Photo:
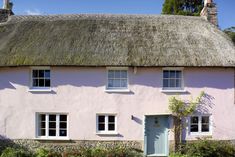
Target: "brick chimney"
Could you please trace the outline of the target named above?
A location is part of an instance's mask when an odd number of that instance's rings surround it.
[[[202,10],[200,15],[213,24],[218,27],[218,24],[217,11],[216,3],[214,3],[214,0],[204,0],[204,8]]]
[[[0,23],[5,22],[6,22],[9,16],[14,15],[13,11],[12,13],[13,3],[8,0],[3,0],[3,7],[4,8],[0,9]]]

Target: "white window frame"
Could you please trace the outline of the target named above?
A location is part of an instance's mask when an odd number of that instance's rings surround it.
[[[49,113],[40,112],[36,113],[36,139],[49,140],[69,140],[69,117],[68,113],[54,113],[50,112],[50,113]],[[59,122],[60,124],[59,117],[61,115],[66,115],[67,117],[67,126],[66,131],[67,129],[67,136],[59,136]],[[56,115],[56,136],[49,136],[49,115]],[[39,136],[39,131],[40,127],[39,122],[39,116],[43,114],[46,115],[45,120],[46,120],[45,125],[46,125],[46,129],[45,132],[46,130],[45,136]]]
[[[30,70],[30,84],[29,88],[30,86],[29,91],[32,92],[48,92],[46,91],[50,92],[51,90],[52,79],[51,78],[51,68],[47,66],[41,66],[37,67],[31,67]],[[34,87],[33,84],[33,70],[50,70],[50,87]]]
[[[116,135],[118,134],[117,131],[117,114],[104,114],[98,113],[100,114],[96,114],[96,134],[112,135]],[[114,116],[115,118],[115,130],[111,131],[108,130],[108,117],[110,116]],[[99,128],[99,119],[98,121],[99,116],[105,116],[105,129],[104,131],[100,131]]]
[[[189,124],[188,127],[188,131],[189,135],[204,136],[208,136],[212,135],[212,115],[206,114],[204,115],[193,115],[188,117]],[[198,117],[198,132],[191,132],[191,117]],[[202,132],[202,117],[209,117],[209,132]]]
[[[161,92],[170,92],[168,93],[173,92],[186,92],[184,88],[185,87],[184,84],[184,68],[182,67],[165,67],[167,68],[162,68],[162,75],[161,79],[162,78],[161,82],[161,86],[162,86]],[[176,87],[175,88],[173,87],[164,87],[164,81],[163,83],[164,79],[164,71],[172,71],[170,70],[175,71],[181,71],[181,86],[180,88]]]
[[[106,70],[106,84],[105,91],[108,92],[130,92],[129,87],[129,68],[127,67],[107,67]],[[127,72],[127,87],[125,88],[117,88],[113,87],[113,88],[108,87],[108,81],[109,79],[108,74],[109,70],[126,70]]]

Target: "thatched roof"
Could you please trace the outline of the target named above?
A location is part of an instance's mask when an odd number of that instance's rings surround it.
[[[0,23],[0,66],[17,66],[40,65],[63,66],[207,66],[230,67],[235,67],[235,48],[229,38],[222,32],[214,26],[202,18],[198,17],[159,15],[83,15],[54,15],[32,16],[10,16],[9,20],[5,23]]]

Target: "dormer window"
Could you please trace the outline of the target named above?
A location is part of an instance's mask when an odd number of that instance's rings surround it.
[[[183,73],[181,69],[163,69],[163,90],[183,90],[184,86],[183,88]]]

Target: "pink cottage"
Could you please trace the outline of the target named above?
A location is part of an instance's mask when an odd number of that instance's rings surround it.
[[[168,100],[170,96],[179,95],[182,99],[187,100],[192,96],[196,97],[203,90],[206,94],[206,104],[197,110],[195,114],[188,118],[189,123],[185,132],[185,140],[194,140],[198,137],[210,137],[215,140],[235,140],[235,93],[234,89],[235,83],[235,47],[229,38],[216,27],[217,23],[215,3],[207,1],[200,17],[156,15],[94,15],[88,14],[66,15],[45,15],[35,16],[13,15],[11,8],[12,4],[5,0],[4,8],[0,10],[0,137],[1,145],[17,144],[32,148],[36,148],[44,146],[51,147],[61,147],[66,146],[75,147],[82,144],[104,144],[120,143],[133,146],[142,149],[146,155],[155,156],[168,156],[170,144],[173,138],[171,113],[168,109]]]

